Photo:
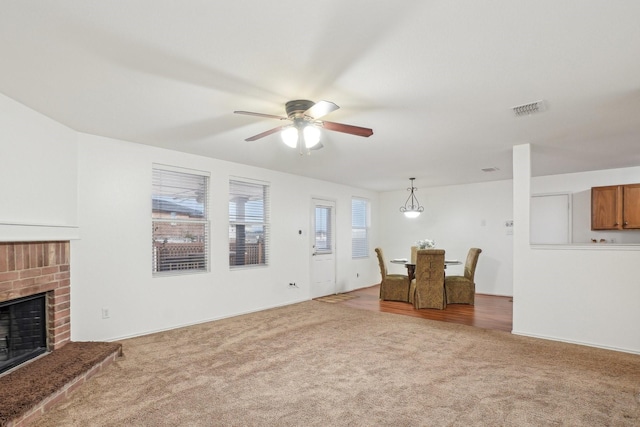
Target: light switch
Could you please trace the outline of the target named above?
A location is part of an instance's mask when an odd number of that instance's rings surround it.
[[[514,224],[513,220],[507,220],[505,221],[506,235],[513,235],[513,230]]]

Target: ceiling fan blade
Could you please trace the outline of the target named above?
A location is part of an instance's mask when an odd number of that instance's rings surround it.
[[[254,116],[269,118],[273,118],[281,120],[289,120],[287,119],[289,118],[280,116],[268,114],[252,112],[244,111],[234,111],[235,114],[240,114]]]
[[[370,137],[373,133],[373,129],[356,126],[338,123],[325,121],[321,121],[320,123],[322,127],[328,130],[351,134],[364,137]]]
[[[339,106],[332,102],[321,100],[305,111],[303,114],[312,118],[317,119],[326,115],[340,108]]]
[[[247,141],[254,141],[272,134],[277,132],[285,128],[289,127],[289,125],[284,125],[286,126],[280,126],[266,131],[248,138],[244,140]]]

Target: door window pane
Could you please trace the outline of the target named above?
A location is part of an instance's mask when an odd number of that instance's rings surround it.
[[[315,248],[316,252],[327,253],[331,253],[332,249],[332,234],[331,230],[332,218],[331,219],[332,211],[331,207],[323,207],[319,206],[315,208]]]

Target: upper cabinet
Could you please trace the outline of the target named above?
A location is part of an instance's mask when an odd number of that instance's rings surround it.
[[[609,230],[640,229],[640,184],[629,184],[627,185],[622,185],[598,187],[593,187],[591,193],[591,203],[592,207],[591,216],[591,230]]]
[[[634,229],[640,229],[640,184],[623,185],[623,228]]]

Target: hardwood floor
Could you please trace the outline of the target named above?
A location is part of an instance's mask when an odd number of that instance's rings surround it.
[[[508,297],[476,294],[475,299],[475,305],[457,304],[449,304],[445,310],[429,309],[416,309],[409,303],[379,300],[379,284],[371,287],[357,290],[347,293],[358,297],[337,303],[347,306],[361,309],[405,315],[434,320],[457,323],[489,329],[511,332],[512,328],[512,298]]]

